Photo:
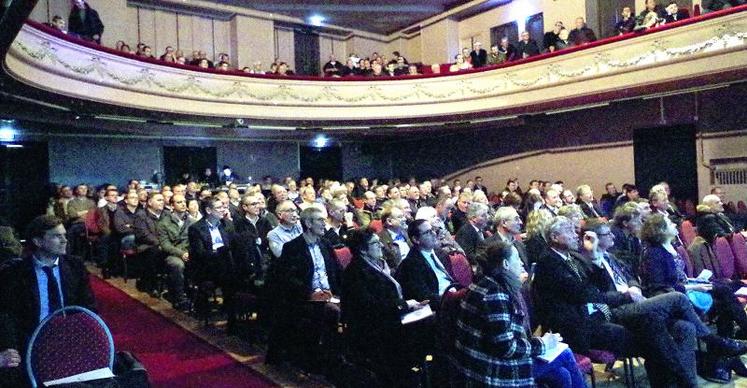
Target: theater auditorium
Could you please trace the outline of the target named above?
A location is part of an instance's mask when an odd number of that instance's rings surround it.
[[[735,0],[3,0],[0,9],[0,388],[38,387],[445,387],[747,387],[747,1]]]

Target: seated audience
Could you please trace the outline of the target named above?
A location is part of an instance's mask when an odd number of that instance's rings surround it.
[[[680,9],[675,1],[670,1],[668,5],[666,6],[665,10],[664,23],[671,23],[689,18],[690,17],[689,12],[685,9]]]
[[[343,69],[344,65],[336,60],[334,53],[329,56],[329,61],[325,63],[322,69],[324,77],[338,77],[342,76]]]
[[[632,201],[618,208],[615,212],[612,223],[611,230],[614,237],[614,245],[610,251],[621,261],[625,263],[634,275],[638,276],[643,246],[639,237],[640,231],[643,224],[642,215],[637,204]]]
[[[698,214],[696,220],[697,234],[702,237],[711,245],[716,238],[728,236],[736,231],[730,219],[724,213],[724,206],[721,198],[716,195],[710,194],[703,197],[702,204],[697,207]]]
[[[55,29],[64,34],[68,33],[65,20],[60,16],[59,15],[55,15],[52,19],[50,26]]]
[[[506,242],[514,246],[524,266],[525,270],[530,268],[530,262],[527,253],[526,247],[522,241],[516,238],[521,232],[523,223],[517,211],[511,207],[499,207],[496,211],[493,221],[495,228],[495,234],[484,241],[484,245],[480,251],[484,251],[485,247],[496,241],[501,241]]]
[[[502,37],[499,44],[498,49],[498,56],[502,59],[499,63],[512,61],[516,59],[518,55],[515,48],[509,41],[508,37]]]
[[[511,244],[501,241],[494,241],[487,245],[484,262],[484,276],[476,283],[470,285],[459,312],[455,342],[458,369],[465,386],[535,386],[534,379],[559,387],[586,387],[585,379],[579,370],[572,352],[568,348],[550,363],[534,358],[559,344],[562,338],[558,333],[547,332],[541,337],[532,337],[529,322],[529,313],[521,292],[522,280],[525,270],[516,250]]]
[[[284,244],[299,236],[303,232],[299,221],[298,210],[293,202],[285,200],[277,205],[276,212],[279,224],[268,233],[267,237],[271,254],[276,258],[281,255]]]
[[[555,216],[545,209],[540,209],[529,213],[527,217],[526,228],[526,237],[523,241],[526,247],[526,251],[528,262],[530,265],[535,263],[549,251],[549,244],[545,239],[544,232],[546,228]]]
[[[406,233],[407,227],[403,210],[398,206],[393,205],[393,203],[388,202],[381,214],[381,221],[384,229],[378,234],[381,241],[385,259],[390,267],[396,270],[404,258],[409,254],[412,244]]]
[[[425,220],[414,220],[408,227],[408,235],[413,244],[407,256],[401,263],[396,273],[396,278],[402,286],[405,299],[414,299],[420,301],[428,301],[431,307],[435,311],[439,309],[442,295],[452,289],[457,285],[445,265],[451,265],[444,252],[438,249],[438,243],[435,232],[429,222]]]
[[[459,246],[463,249],[470,264],[475,265],[479,265],[478,254],[478,247],[485,241],[484,231],[487,225],[488,217],[487,206],[481,203],[473,202],[469,206],[467,213],[467,221],[457,232],[455,239]]]
[[[518,56],[522,58],[526,58],[540,54],[540,49],[535,40],[531,39],[529,34],[527,31],[523,31],[520,36],[520,39],[516,46],[516,51]]]
[[[411,341],[418,337],[401,324],[401,317],[410,311],[422,308],[428,302],[404,299],[401,285],[393,277],[393,272],[384,259],[381,242],[376,234],[369,230],[363,229],[351,232],[347,242],[354,258],[343,273],[341,301],[341,311],[349,330],[350,345],[354,355],[367,361],[366,363],[375,373],[384,386],[399,386],[404,380],[409,368],[415,361],[411,355],[413,347]]]
[[[341,288],[341,270],[331,247],[323,238],[325,231],[325,218],[322,210],[316,207],[311,207],[301,212],[300,221],[304,232],[282,246],[282,253],[278,259],[272,262],[267,282],[275,297],[274,322],[271,330],[266,360],[269,364],[285,359],[282,352],[287,351],[292,360],[313,369],[322,369],[322,372],[332,372],[336,366],[336,335],[340,314],[339,306],[334,299],[340,295]],[[303,332],[298,332],[297,322],[309,322],[309,326],[303,325]]]
[[[351,231],[356,229],[357,227],[353,221],[353,213],[348,211],[346,203],[338,199],[334,199],[328,203],[326,208],[327,216],[325,224],[326,230],[323,237],[330,245],[332,248],[336,249],[344,247],[349,234]]]
[[[455,63],[450,66],[449,71],[452,72],[456,72],[464,70],[471,69],[472,68],[472,64],[471,64],[465,60],[465,58],[463,54],[457,54],[455,57]]]
[[[31,337],[37,325],[50,314],[66,306],[81,306],[95,311],[95,300],[89,284],[89,274],[82,262],[78,258],[66,255],[67,235],[62,220],[54,216],[45,215],[34,218],[27,227],[26,236],[29,247],[28,254],[21,259],[10,262],[0,270],[0,327],[0,361],[3,365],[0,369],[0,385],[15,386],[28,386],[26,374],[18,366],[17,354],[25,354]],[[5,372],[3,368],[13,368]]]
[[[594,196],[593,191],[589,185],[582,185],[577,188],[577,199],[576,203],[580,206],[580,208],[583,213],[583,218],[597,218],[602,217],[602,212],[594,200]]]
[[[185,284],[184,271],[186,264],[190,259],[188,230],[193,222],[188,216],[186,199],[182,194],[176,194],[171,199],[173,211],[164,214],[158,222],[157,227],[159,244],[166,257],[165,264],[168,275],[169,299],[174,307],[179,310],[189,310],[190,304],[185,292]]]
[[[146,210],[136,213],[132,227],[135,237],[135,243],[138,256],[138,281],[136,284],[139,290],[157,296],[156,285],[156,276],[159,266],[163,259],[163,254],[160,245],[157,226],[159,222],[164,214],[164,202],[163,195],[157,192],[153,192],[148,195]]]
[[[484,67],[487,63],[487,51],[482,48],[482,44],[479,42],[475,42],[473,45],[474,49],[470,53],[471,64],[475,68]]]
[[[593,30],[588,27],[585,22],[584,18],[578,17],[575,21],[575,28],[569,32],[569,40],[573,45],[577,46],[589,43],[597,40],[596,36]]]
[[[636,24],[636,20],[632,13],[631,8],[626,6],[622,8],[621,17],[615,25],[615,30],[619,36],[628,33],[633,32]]]
[[[549,31],[544,34],[543,41],[543,48],[548,52],[553,52],[558,49],[557,45],[557,41],[560,39],[559,34],[562,29],[564,29],[564,25],[561,21],[557,21],[554,25],[553,30]]]
[[[637,30],[641,30],[659,26],[664,20],[665,12],[657,0],[645,0],[645,6],[637,18],[637,24],[635,28]]]

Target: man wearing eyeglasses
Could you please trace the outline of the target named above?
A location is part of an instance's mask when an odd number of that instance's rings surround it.
[[[322,209],[317,207],[310,207],[301,212],[300,217],[303,233],[284,244],[279,258],[272,263],[268,274],[267,285],[271,294],[276,298],[274,321],[268,345],[267,362],[274,363],[284,359],[283,352],[287,352],[287,356],[289,360],[298,362],[300,367],[325,372],[332,364],[337,348],[336,331],[340,316],[339,299],[341,288],[341,270],[331,247],[323,237],[326,231],[326,218]],[[310,322],[314,324],[303,327],[299,332],[298,322]],[[289,209],[286,202],[279,204],[279,210]],[[287,219],[297,219],[298,215]]]
[[[299,236],[302,232],[301,226],[299,220],[298,209],[292,201],[286,200],[281,202],[277,205],[276,212],[279,222],[278,226],[271,230],[268,234],[267,238],[269,242],[269,247],[273,257],[278,258],[282,252],[283,245],[289,241]]]
[[[244,196],[241,201],[240,210],[240,214],[234,222],[236,231],[237,255],[237,264],[250,272],[257,274],[262,274],[262,258],[268,253],[268,247],[267,238],[269,231],[273,229],[267,218],[261,216],[263,201],[259,194],[253,193]]]
[[[446,292],[454,289],[456,283],[450,274],[450,263],[447,257],[438,247],[438,241],[434,230],[427,220],[420,219],[412,222],[408,228],[408,234],[413,245],[407,256],[400,264],[396,276],[403,289],[403,295],[405,299],[428,300],[431,307],[434,311],[439,308],[442,295]]]

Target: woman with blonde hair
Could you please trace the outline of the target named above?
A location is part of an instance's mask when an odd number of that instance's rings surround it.
[[[544,236],[544,233],[547,227],[553,219],[552,213],[545,209],[533,210],[527,215],[526,226],[526,238],[524,242],[526,246],[527,256],[530,263],[534,263],[545,254],[549,247],[549,245]]]

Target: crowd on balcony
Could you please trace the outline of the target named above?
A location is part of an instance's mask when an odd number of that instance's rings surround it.
[[[86,185],[53,185],[48,212],[29,224],[24,252],[12,233],[3,233],[3,260],[0,271],[0,321],[15,328],[16,337],[0,339],[0,370],[20,365],[18,355],[33,325],[19,321],[18,287],[36,287],[37,282],[18,283],[26,263],[57,263],[67,269],[56,276],[87,276],[77,257],[83,257],[99,265],[104,277],[124,275],[126,261],[140,291],[172,302],[173,308],[201,316],[209,313],[207,297],[220,288],[229,334],[236,335],[245,293],[260,299],[259,318],[269,333],[267,363],[290,363],[337,380],[342,364],[370,371],[384,387],[413,385],[412,366],[422,367],[426,354],[435,358],[428,367],[435,382],[495,386],[531,386],[535,380],[549,386],[586,387],[579,360],[602,351],[613,358],[643,356],[651,386],[697,387],[697,374],[715,381],[728,381],[732,369],[743,377],[747,371],[738,356],[747,352],[747,315],[733,292],[742,287],[738,274],[725,274],[711,248],[724,238],[744,247],[746,208],[723,204],[724,190],[715,186],[696,209],[691,203],[675,200],[665,181],[649,189],[649,199],[641,198],[637,186],[626,184],[620,193],[611,182],[599,198],[587,184],[571,189],[562,182],[533,180],[523,189],[514,177],[501,188],[478,177],[465,182],[436,179],[359,179],[343,181],[286,178],[276,183],[269,175],[259,184],[244,184],[228,165],[218,175],[207,169],[198,177],[185,174],[172,185],[142,187],[136,179],[123,188],[105,183],[94,190]],[[438,312],[436,316],[401,325],[403,315],[423,308]],[[562,341],[571,347],[551,362],[537,358]],[[696,357],[720,361],[721,369],[695,368]],[[713,277],[692,282],[693,270],[710,269]],[[694,222],[699,237],[689,241],[681,232]],[[92,304],[87,290],[78,288],[83,303]],[[706,352],[695,353],[696,340],[706,345]],[[161,280],[167,285],[165,294],[157,285]],[[706,323],[717,321],[715,333]],[[37,322],[44,316],[22,317]],[[540,324],[545,333],[533,336]],[[41,299],[59,297],[46,292]]]
[[[390,57],[375,52],[365,57],[352,53],[342,60],[331,55],[323,67],[320,75],[326,77],[397,77],[430,73],[455,72],[501,64],[542,54],[555,52],[571,47],[583,45],[597,40],[597,34],[587,26],[583,17],[574,20],[573,27],[567,27],[563,21],[556,21],[552,30],[545,33],[541,42],[531,38],[528,31],[521,31],[518,41],[512,42],[506,36],[486,50],[480,42],[475,42],[471,48],[466,47],[454,56],[454,62],[447,65],[411,63],[396,50]],[[276,58],[268,67],[260,62],[255,62],[248,66],[233,68],[228,54],[219,52],[215,61],[208,58],[206,52],[198,49],[189,54],[168,45],[160,55],[154,52],[148,44],[140,42],[134,48],[120,39],[115,46],[116,50],[144,58],[220,71],[239,71],[254,74],[266,74],[282,76],[293,75],[294,71],[288,63]],[[614,31],[620,35],[638,32],[691,17],[690,12],[673,1],[667,1],[664,6],[659,0],[646,0],[644,9],[636,16],[629,7],[623,7]],[[96,11],[83,0],[75,0],[68,21],[69,30],[64,19],[58,15],[54,16],[50,25],[60,31],[88,40],[100,43],[104,27]],[[703,4],[704,13],[744,4],[745,0],[712,0]]]

